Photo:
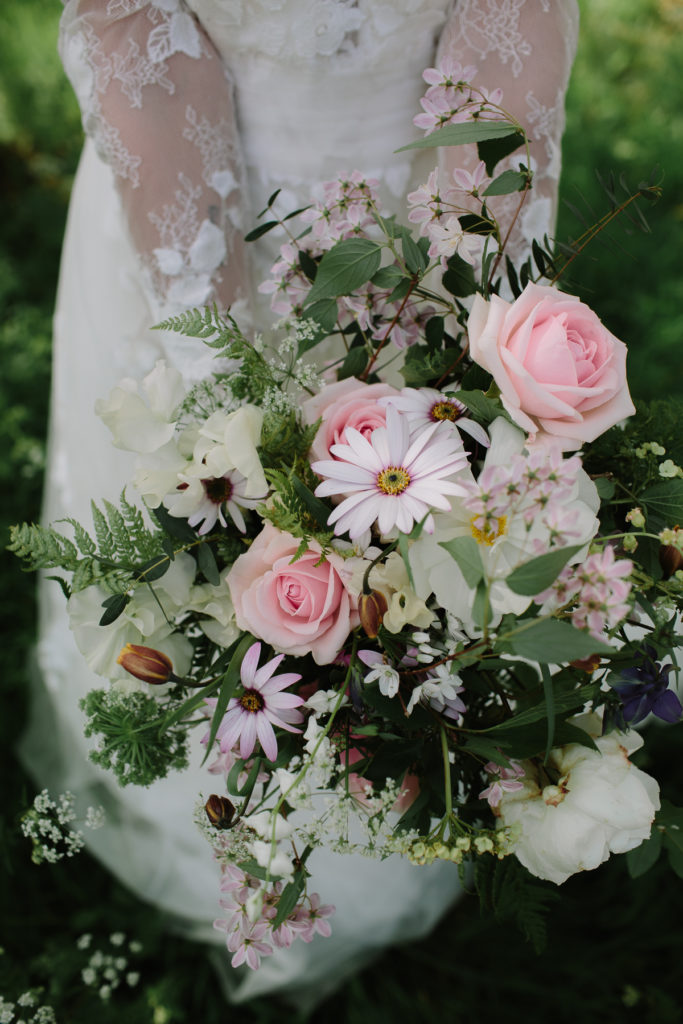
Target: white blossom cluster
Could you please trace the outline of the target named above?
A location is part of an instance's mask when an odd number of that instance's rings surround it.
[[[14,1003],[6,1000],[0,995],[0,1024],[56,1024],[57,1020],[55,1013],[52,1007],[45,1005],[38,1005],[38,997],[35,991],[29,990],[20,995]]]
[[[22,833],[33,842],[32,860],[37,864],[43,862],[54,863],[66,857],[72,857],[85,846],[84,832],[71,826],[77,820],[74,795],[68,791],[59,795],[54,801],[45,788],[36,797],[32,807],[24,815],[21,825]],[[88,807],[83,823],[85,827],[93,830],[103,826],[105,818],[103,808]]]
[[[81,976],[85,985],[98,991],[100,999],[105,1002],[109,1000],[112,994],[124,981],[127,986],[132,988],[138,983],[140,976],[139,972],[131,969],[128,954],[139,954],[142,950],[142,945],[136,940],[127,941],[126,935],[122,932],[114,932],[109,937],[111,951],[93,950],[90,955],[86,966],[81,970]],[[90,950],[92,943],[92,934],[86,933],[77,939],[77,947],[81,950]]]

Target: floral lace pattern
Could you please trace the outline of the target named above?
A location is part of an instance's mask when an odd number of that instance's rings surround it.
[[[300,133],[315,111],[301,108],[299,86],[307,81],[310,65],[329,82],[352,73],[368,83],[350,99],[340,80],[338,93],[352,110],[338,110],[353,123],[364,123],[368,97],[377,96],[376,82],[397,73],[396,56],[401,55],[403,80],[418,84],[426,53],[446,54],[479,68],[478,83],[502,88],[508,109],[525,112],[530,133],[537,188],[512,241],[518,253],[526,243],[525,219],[551,230],[559,171],[564,93],[575,46],[578,17],[575,0],[365,0],[110,0],[66,0],[60,50],[82,107],[84,125],[117,178],[132,237],[152,292],[164,312],[213,300],[228,304],[242,294],[246,275],[241,233],[248,222],[243,143],[259,136],[257,117],[281,68],[284,95],[291,94],[292,127]],[[288,181],[276,152],[268,167],[258,147],[245,146],[254,202]],[[391,183],[400,169],[387,143],[386,168],[362,165],[366,146],[347,146],[348,172],[357,166]],[[246,82],[249,98],[238,134],[230,74],[234,74],[238,99],[252,60],[271,62],[261,92],[258,72]],[[407,111],[406,135],[413,93],[391,88],[382,100]],[[476,153],[443,153],[442,164],[473,165]]]

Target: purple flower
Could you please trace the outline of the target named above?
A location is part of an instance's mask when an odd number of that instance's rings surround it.
[[[619,676],[625,681],[613,685],[621,700],[624,721],[632,726],[642,721],[651,713],[669,723],[677,722],[681,717],[683,710],[680,700],[673,690],[669,689],[669,673],[675,668],[672,664],[661,666],[656,661],[656,651],[650,645],[644,644],[642,650],[643,658],[640,666],[623,669]]]

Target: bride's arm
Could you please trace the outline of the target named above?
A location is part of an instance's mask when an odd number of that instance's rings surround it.
[[[561,163],[561,140],[564,127],[564,100],[577,43],[579,14],[576,0],[458,0],[439,42],[438,59],[449,56],[478,70],[472,84],[492,91],[497,88],[504,90],[501,105],[520,120],[528,131],[534,177],[533,188],[513,231],[510,242],[512,254],[525,255],[532,239],[554,230]],[[442,166],[448,171],[460,166],[472,171],[478,160],[474,147],[455,147],[441,151]],[[519,202],[519,195],[491,201],[491,206],[505,227],[510,221]],[[509,159],[516,162],[523,158],[521,149]]]
[[[220,59],[200,25],[179,0],[66,0],[60,31],[60,54],[80,102],[85,131],[93,138],[101,157],[113,168],[131,237],[159,311],[167,312],[212,301],[226,307],[244,291],[246,280],[241,232],[242,172],[235,128],[232,86]]]

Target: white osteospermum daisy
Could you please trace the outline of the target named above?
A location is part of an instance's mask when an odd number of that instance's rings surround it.
[[[412,431],[434,423],[443,422],[451,423],[454,427],[467,433],[486,449],[490,446],[489,438],[483,427],[467,416],[467,408],[454,397],[432,388],[403,388],[399,396],[393,396],[379,400],[380,405],[390,404],[406,415]]]
[[[387,426],[375,429],[367,441],[357,430],[346,428],[346,444],[333,445],[330,450],[335,459],[312,463],[312,470],[325,478],[314,493],[320,497],[340,494],[346,496],[327,521],[339,535],[347,532],[352,540],[360,536],[375,522],[383,535],[395,528],[402,532],[409,532],[414,523],[426,518],[423,528],[430,533],[434,527],[431,508],[451,509],[445,495],[461,495],[465,493],[458,483],[445,479],[467,466],[467,456],[457,435],[440,424],[434,424],[411,438],[408,420],[389,405],[387,412]]]
[[[217,477],[196,478],[181,472],[178,477],[180,481],[175,492],[166,496],[165,503],[171,515],[187,519],[191,527],[199,527],[198,534],[203,535],[211,531],[218,521],[224,528],[228,526],[224,513],[228,514],[240,532],[246,532],[246,526],[241,508],[254,509],[265,500],[266,490],[260,496],[248,496],[249,482],[238,471],[234,470]]]

